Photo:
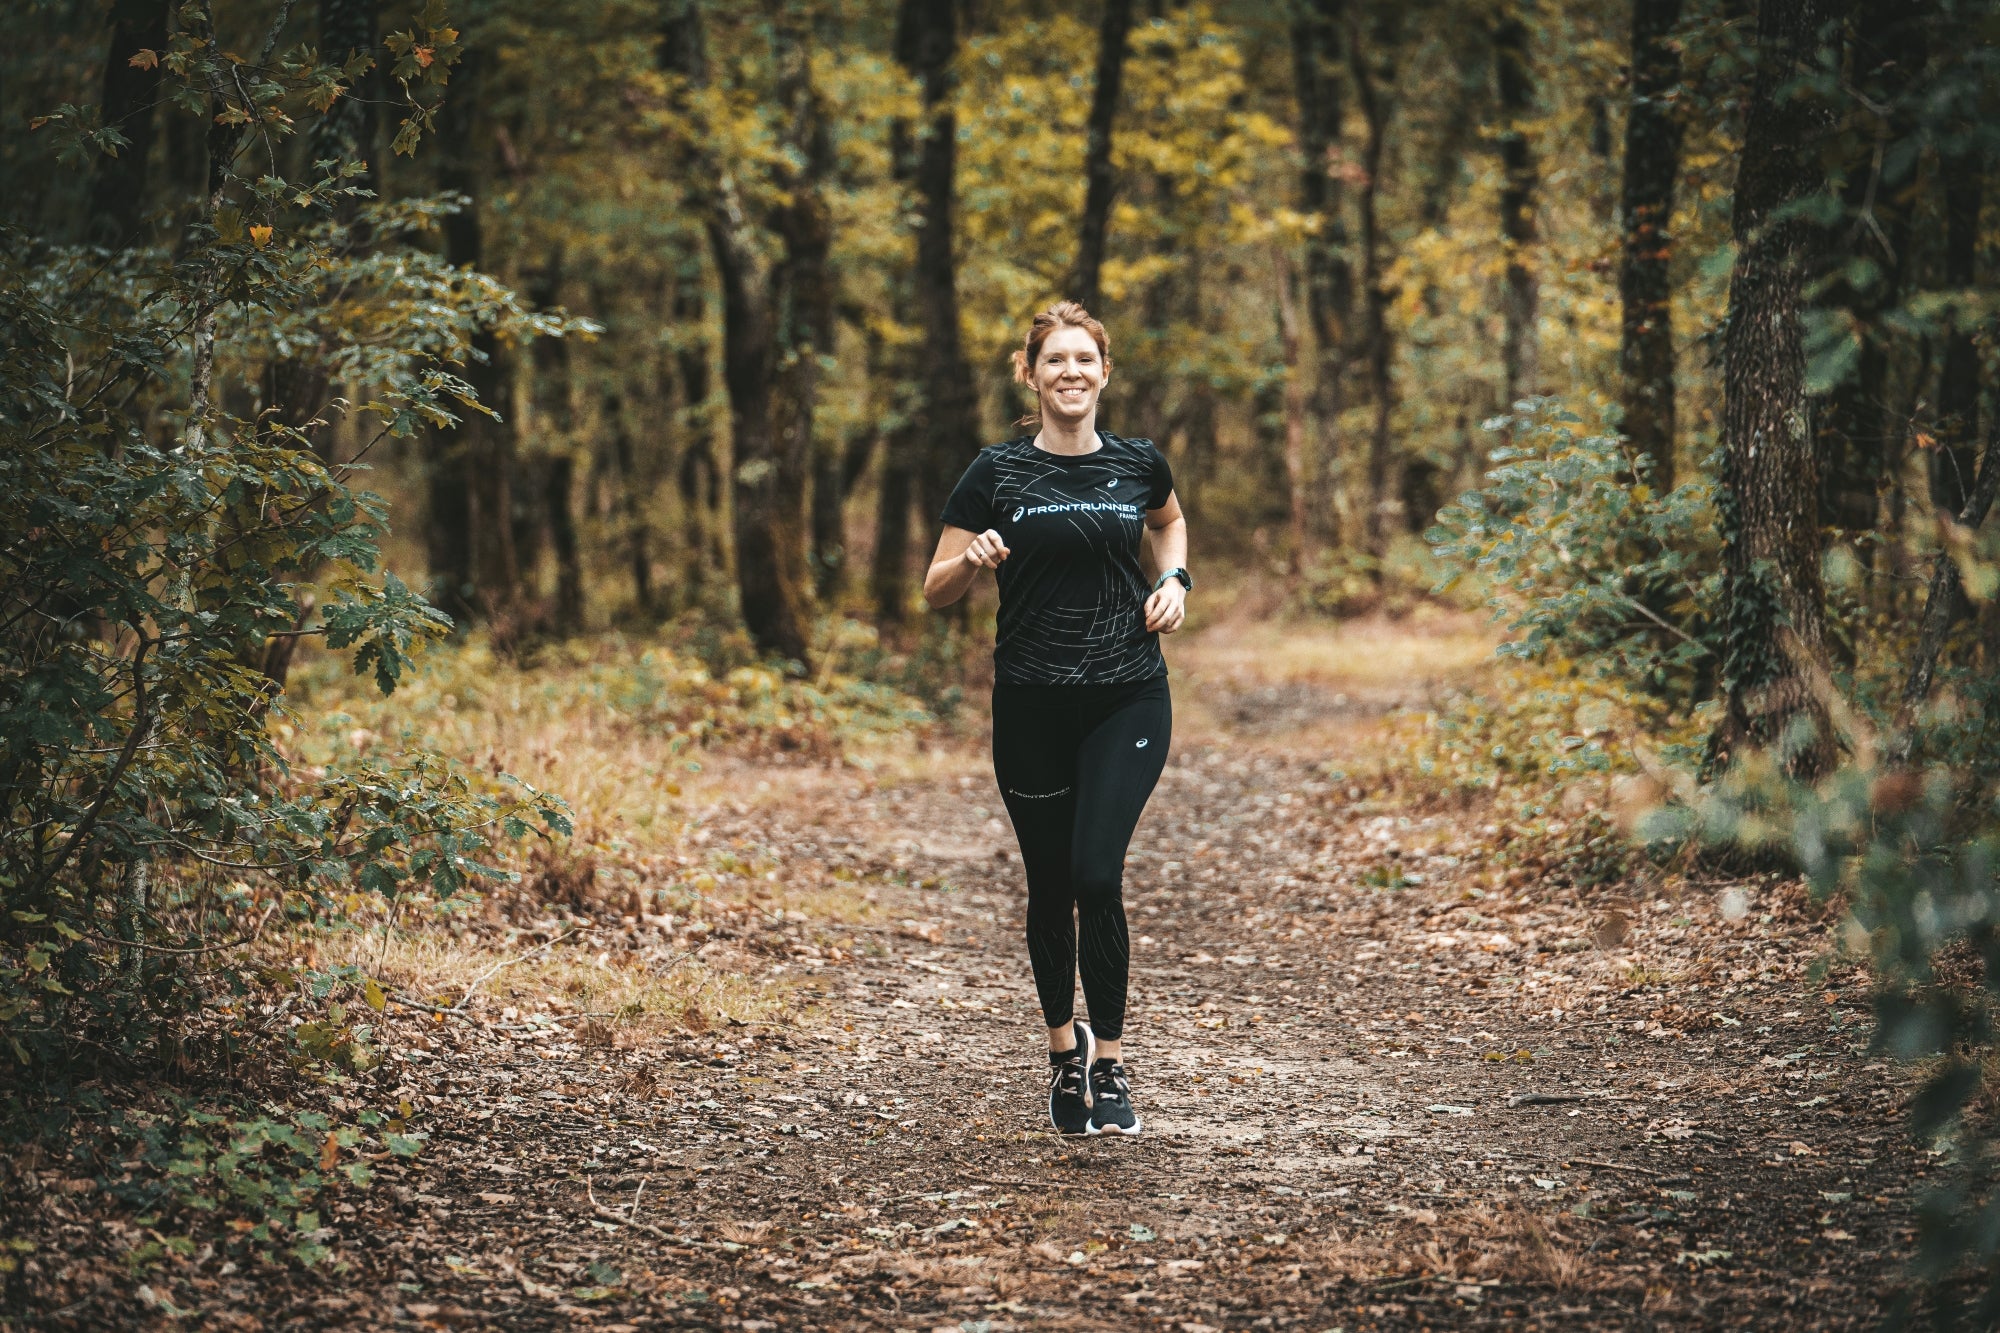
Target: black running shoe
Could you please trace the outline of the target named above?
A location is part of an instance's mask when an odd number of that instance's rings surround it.
[[[1093,1052],[1093,1043],[1087,1028],[1080,1022],[1075,1024],[1078,1045],[1070,1051],[1051,1055],[1049,1095],[1049,1116],[1052,1126],[1064,1135],[1087,1135],[1093,1132],[1087,1094],[1089,1061]]]
[[[1135,1136],[1141,1132],[1141,1122],[1132,1105],[1129,1085],[1122,1063],[1111,1059],[1100,1059],[1089,1065],[1089,1082],[1091,1101],[1089,1134]]]

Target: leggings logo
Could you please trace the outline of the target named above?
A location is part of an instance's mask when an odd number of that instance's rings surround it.
[[[1135,748],[1145,748],[1149,743],[1149,738],[1141,738],[1136,743]]]

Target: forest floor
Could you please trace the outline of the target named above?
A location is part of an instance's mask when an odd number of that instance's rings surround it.
[[[1388,718],[1479,672],[1486,641],[1467,623],[1292,628],[1235,618],[1171,644],[1177,715],[1173,757],[1134,842],[1126,880],[1134,950],[1127,1061],[1146,1130],[1137,1140],[1061,1140],[1046,1126],[1044,1054],[1020,924],[1019,865],[980,744],[935,746],[895,772],[734,761],[689,799],[699,842],[739,848],[766,885],[804,874],[849,896],[824,914],[713,900],[698,963],[777,999],[732,1018],[690,1005],[670,1027],[515,1022],[517,1008],[449,1022],[392,1008],[382,1039],[390,1060],[343,1095],[409,1101],[430,1139],[329,1219],[344,1266],[232,1273],[212,1263],[156,1275],[135,1301],[132,1278],[70,1284],[60,1306],[15,1307],[20,1326],[888,1329],[970,1333],[1097,1323],[1202,1333],[1225,1328],[1860,1328],[1878,1319],[1911,1245],[1912,1193],[1936,1167],[1902,1127],[1911,1072],[1869,1055],[1865,999],[1814,973],[1828,924],[1795,887],[1657,876],[1587,890],[1494,869],[1485,808],[1356,778],[1379,765]],[[602,916],[582,945],[601,967],[683,965],[658,918]],[[75,1256],[115,1254],[122,1230],[45,1182],[46,1238]]]

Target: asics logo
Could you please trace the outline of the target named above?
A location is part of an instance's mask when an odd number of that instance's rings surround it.
[[[1023,516],[1025,512],[1025,506],[1017,506],[1011,517],[1011,521],[1018,522]]]
[[[1149,738],[1141,738],[1136,743],[1135,748],[1145,748],[1149,743]]]

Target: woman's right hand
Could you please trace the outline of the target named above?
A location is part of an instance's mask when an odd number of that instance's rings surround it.
[[[975,536],[961,557],[974,566],[995,569],[1007,558],[1010,552],[997,531],[990,529]]]

